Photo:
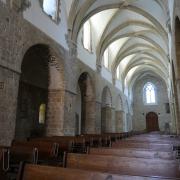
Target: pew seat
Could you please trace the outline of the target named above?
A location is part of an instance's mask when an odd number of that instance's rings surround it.
[[[123,157],[132,157],[136,158],[153,159],[160,159],[171,160],[175,159],[175,154],[173,152],[159,151],[148,151],[143,149],[123,148],[89,148],[87,153],[89,154],[104,155],[113,155]]]
[[[112,173],[117,174],[121,174],[135,176],[154,176],[170,178],[180,178],[180,173],[178,161],[172,160],[147,159],[139,158],[120,157],[109,155],[96,155],[78,154],[68,153],[64,159],[64,167],[73,168],[96,171]]]
[[[154,151],[171,151],[172,153],[173,149],[173,145],[168,144],[154,143],[150,143],[144,142],[146,143],[133,142],[123,141],[119,141],[121,142],[116,142],[112,143],[112,147],[117,148],[123,148],[121,147],[125,148],[123,147],[130,148],[140,148],[147,149],[151,151],[151,150]]]
[[[22,165],[20,170],[18,176],[17,180],[172,180],[174,179],[168,178],[166,179],[158,177],[148,177],[134,176],[122,175],[118,175],[107,173],[102,173],[94,171],[89,171],[77,169],[73,169],[57,167],[48,166],[36,165],[28,164],[24,164],[26,165]]]

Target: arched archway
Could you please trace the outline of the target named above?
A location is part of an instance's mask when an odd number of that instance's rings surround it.
[[[78,81],[78,85],[80,90],[81,97],[79,97],[81,101],[78,105],[82,107],[79,107],[79,123],[75,123],[77,124],[75,125],[80,124],[80,126],[78,125],[80,128],[79,133],[84,134],[96,133],[95,132],[95,94],[94,89],[90,75],[86,72],[85,72],[81,74]],[[81,114],[80,112],[81,110]]]
[[[16,124],[15,137],[18,139],[23,139],[29,137],[37,137],[45,135],[59,135],[62,131],[61,126],[63,119],[63,102],[62,100],[64,96],[64,86],[63,75],[62,71],[63,67],[60,66],[57,60],[58,56],[56,54],[49,46],[41,44],[37,44],[29,48],[25,54],[22,61],[21,70],[21,74],[19,83],[18,102],[16,120]],[[43,105],[43,122],[42,119],[42,103]]]
[[[112,132],[112,125],[113,127],[112,120],[112,97],[111,92],[109,88],[109,87],[106,86],[103,90],[102,95],[102,99],[101,114],[101,132],[103,133]]]
[[[154,112],[150,112],[146,114],[146,130],[149,132],[155,131],[159,131],[159,130],[158,115]]]

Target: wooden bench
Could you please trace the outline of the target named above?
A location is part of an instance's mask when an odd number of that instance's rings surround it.
[[[137,138],[132,137],[125,140],[128,140],[126,141],[137,142],[147,142],[151,143],[149,142],[154,143],[162,143],[175,144],[173,143],[178,144],[179,143],[180,145],[180,140],[179,139],[171,138],[147,138],[135,137]]]
[[[105,155],[95,155],[79,154],[67,153],[64,159],[64,167],[73,168],[96,171],[105,172],[124,175],[139,176],[154,176],[163,177],[174,178],[178,178],[180,177],[180,173],[179,166],[178,162],[171,160],[165,160],[149,159],[137,158],[121,157]]]
[[[155,151],[151,151],[145,150],[138,148],[140,149],[126,148],[89,148],[87,153],[89,154],[104,155],[113,155],[123,157],[132,157],[136,158],[153,159],[157,159],[174,160],[176,158],[174,153],[172,152]]]
[[[85,151],[86,144],[86,140],[82,137],[76,138],[78,137],[60,136],[57,136],[53,137],[48,137],[40,138],[30,139],[30,142],[33,143],[45,142],[49,143],[53,143],[58,144],[59,150],[59,154],[63,153],[64,151],[73,152],[77,151],[81,152]]]
[[[150,143],[144,142],[146,143],[133,142],[123,141],[119,141],[121,142],[113,143],[112,142],[112,147],[117,148],[139,148],[151,150],[158,151],[162,151],[160,150],[167,151],[173,151],[173,145],[167,144],[154,143]]]
[[[88,171],[76,169],[63,168],[59,167],[45,166],[36,165],[28,164],[24,164],[26,165],[22,165],[20,170],[18,176],[17,180],[63,180],[163,180],[165,179],[154,177],[145,177],[133,176],[119,175],[103,173],[92,171]],[[173,180],[169,178],[165,180]]]
[[[0,179],[4,180],[8,180],[7,175],[4,168],[3,167],[3,148],[5,147],[0,147]],[[5,165],[6,165],[6,164],[5,163]]]
[[[53,142],[37,141],[14,141],[12,144],[12,148],[19,148],[20,150],[20,147],[26,147],[31,149],[32,148],[36,148],[38,151],[38,159],[41,160],[42,158],[44,161],[47,157],[47,159],[52,158],[56,158],[58,155],[59,145]]]
[[[15,141],[12,143],[12,147],[4,148],[4,150],[10,153],[5,153],[10,156],[6,156],[5,163],[6,163],[7,171],[9,171],[13,173],[15,173],[18,171],[19,165],[21,161],[24,161],[36,164],[36,163],[51,164],[56,165],[58,164],[59,166],[59,161],[55,155],[52,153],[55,153],[52,148],[53,148],[53,144],[51,143],[41,142],[35,143],[24,141]]]

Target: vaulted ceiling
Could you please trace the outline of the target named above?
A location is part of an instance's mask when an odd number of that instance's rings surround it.
[[[71,9],[69,11],[69,30],[71,34],[71,38],[75,43],[77,40],[78,34],[84,23],[88,20],[90,20],[93,28],[93,31],[96,37],[95,44],[95,51],[97,59],[97,64],[101,66],[102,62],[102,58],[105,50],[108,48],[111,53],[111,72],[115,78],[116,71],[119,66],[120,70],[120,76],[124,87],[128,87],[132,85],[137,77],[145,73],[157,74],[167,82],[169,75],[169,47],[168,32],[169,30],[167,25],[168,15],[167,0],[73,0],[71,5]]]

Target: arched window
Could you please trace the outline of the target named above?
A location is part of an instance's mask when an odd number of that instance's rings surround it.
[[[144,86],[144,99],[146,104],[156,104],[156,93],[154,84],[153,84],[149,82]]]
[[[104,68],[109,68],[109,50],[107,48],[104,52],[103,61],[103,65],[106,67]]]
[[[117,80],[118,79],[120,79],[120,64],[117,68],[116,73]]]
[[[46,106],[45,104],[41,104],[39,108],[39,124],[44,124],[45,122]]]
[[[91,26],[90,21],[86,21],[84,24],[83,29],[83,44],[84,48],[88,50],[89,51],[91,51]]]

